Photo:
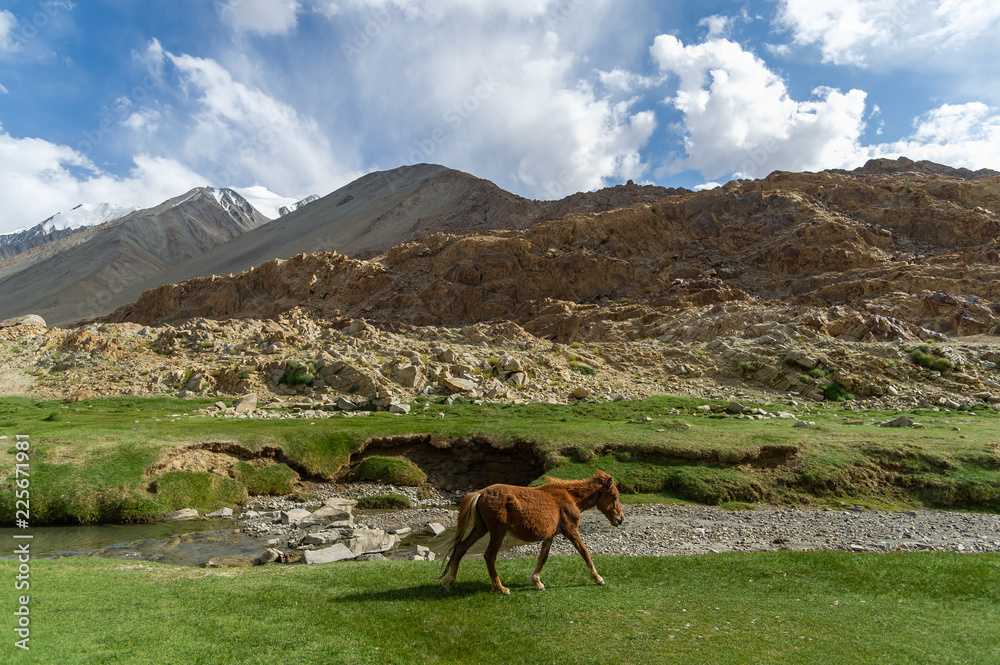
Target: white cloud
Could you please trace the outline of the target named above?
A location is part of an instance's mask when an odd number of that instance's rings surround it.
[[[16,138],[0,130],[0,200],[4,200],[4,226],[0,232],[10,231],[17,227],[31,226],[60,211],[67,211],[79,204],[105,202],[128,206],[148,207],[206,183],[206,179],[175,160],[141,154],[133,158],[133,167],[125,177],[114,176],[101,170],[84,155],[70,147],[35,138]]]
[[[19,46],[17,42],[13,39],[13,33],[17,24],[17,20],[13,13],[7,10],[0,10],[0,52],[5,51],[13,51],[18,50]]]
[[[708,27],[708,33],[705,39],[713,39],[728,36],[732,28],[733,22],[733,18],[720,15],[713,15],[702,18],[698,23],[698,27]]]
[[[904,156],[917,160],[928,160],[956,167],[964,167],[972,169],[997,168],[997,156],[1000,152],[1000,111],[978,102],[958,105],[943,105],[920,116],[914,122],[914,132],[899,141],[872,146],[872,157],[895,157]]]
[[[800,45],[818,45],[823,55],[823,61],[835,64],[879,67],[903,65],[934,69],[963,69],[968,66],[968,57],[976,52],[997,54],[996,32],[1000,25],[1000,5],[993,0],[839,0],[835,3],[819,2],[812,0],[780,0],[778,23],[792,32],[794,42]]]
[[[865,158],[865,150],[858,143],[864,126],[865,92],[855,89],[847,92],[825,87],[815,88],[813,101],[798,101],[791,98],[782,79],[766,67],[765,63],[736,43],[722,39],[686,46],[674,36],[662,35],[655,39],[651,51],[662,72],[677,78],[677,92],[665,101],[684,116],[675,130],[682,134],[687,157],[666,165],[666,173],[694,168],[711,180],[731,174],[741,177],[761,177],[774,170],[812,170],[856,165]]]
[[[0,84],[0,94],[9,94],[9,90],[2,84]]]
[[[222,8],[222,18],[241,31],[253,32],[263,35],[281,35],[291,33],[297,26],[297,17],[302,8],[301,4],[295,0],[229,0]]]
[[[473,172],[531,196],[550,198],[606,185],[611,181],[640,178],[647,168],[639,154],[657,125],[653,112],[636,109],[630,90],[647,85],[643,78],[623,71],[601,72],[576,53],[586,49],[594,27],[616,10],[609,0],[588,3],[584,12],[568,1],[490,2],[483,0],[410,0],[393,4],[368,0],[342,4],[344,26],[372,24],[368,37],[348,44],[346,55],[357,105],[365,111],[368,126],[382,128],[384,135],[375,136],[386,154],[379,168],[392,168],[400,163],[433,162]],[[406,72],[388,83],[385,72]],[[486,16],[501,17],[498,21],[483,20]]]

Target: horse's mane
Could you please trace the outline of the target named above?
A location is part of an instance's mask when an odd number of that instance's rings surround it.
[[[551,484],[563,486],[578,486],[596,482],[600,482],[600,480],[594,477],[590,477],[585,479],[575,480],[568,480],[556,478],[546,475],[543,477]]]

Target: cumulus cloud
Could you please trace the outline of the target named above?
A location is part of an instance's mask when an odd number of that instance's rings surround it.
[[[671,76],[671,83],[676,82],[676,93],[665,102],[683,115],[675,129],[682,135],[686,156],[666,165],[666,173],[695,169],[711,180],[728,175],[756,178],[775,170],[811,170],[852,166],[864,160],[865,151],[858,141],[863,130],[866,93],[856,89],[845,92],[829,87],[815,88],[812,100],[799,101],[791,98],[783,80],[754,55],[735,43],[724,39],[709,40],[697,45],[684,45],[677,37],[662,35],[655,39],[651,51],[662,72]]]
[[[303,6],[296,0],[229,0],[222,8],[221,12],[223,19],[241,31],[252,32],[262,35],[283,35],[294,31],[297,25],[297,17]]]
[[[966,67],[970,63],[967,57],[977,52],[997,54],[996,32],[1000,25],[1000,5],[992,0],[839,0],[835,3],[821,3],[814,0],[780,0],[777,23],[791,31],[794,42],[800,45],[816,45],[821,49],[824,62],[841,65],[876,66],[910,65],[933,69]]]
[[[433,162],[467,170],[531,196],[551,198],[642,175],[647,169],[639,153],[656,127],[655,113],[640,109],[630,90],[646,85],[642,78],[620,70],[602,74],[576,52],[585,48],[592,29],[615,9],[608,0],[590,2],[585,13],[572,2],[487,2],[483,0],[410,0],[391,3],[360,0],[342,4],[342,24],[371,28],[364,36],[348,42],[345,52],[357,104],[364,109],[369,125],[385,129],[378,142],[388,146],[378,168],[392,168],[400,163]],[[386,85],[385,72],[406,71]],[[483,21],[488,14],[499,20]]]
[[[1000,152],[1000,111],[979,102],[957,105],[943,105],[920,116],[914,122],[914,131],[908,136],[896,142],[880,144],[872,147],[872,157],[896,157],[903,156],[918,160],[924,159],[957,167],[976,169],[997,167],[996,157]]]
[[[67,211],[84,202],[104,202],[145,207],[151,206],[205,183],[206,179],[175,160],[141,154],[134,156],[132,169],[124,176],[116,176],[102,171],[86,156],[71,147],[35,138],[16,138],[0,130],[0,200],[4,200],[5,218],[13,222],[10,228],[2,228],[0,232],[9,232],[16,226],[33,226],[59,211]]]

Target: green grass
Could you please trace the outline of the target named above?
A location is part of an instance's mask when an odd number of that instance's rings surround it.
[[[245,462],[238,462],[234,468],[236,480],[242,484],[250,495],[267,495],[278,496],[290,494],[293,490],[293,482],[298,479],[298,473],[285,464],[281,463],[260,467],[255,467]]]
[[[407,497],[397,494],[379,494],[381,495],[366,496],[358,498],[356,507],[362,509],[381,509],[385,510],[392,509],[407,509],[411,507],[410,501]]]
[[[285,491],[293,470],[304,477],[332,479],[347,469],[352,455],[370,439],[412,434],[432,436],[440,446],[451,439],[488,438],[503,446],[526,441],[547,473],[558,476],[589,475],[596,464],[603,464],[625,490],[674,499],[717,504],[734,501],[832,505],[847,500],[893,506],[926,506],[1000,512],[1000,452],[997,448],[1000,414],[990,408],[950,412],[923,410],[906,412],[924,428],[884,429],[872,424],[897,416],[897,412],[843,411],[834,403],[791,408],[784,404],[760,405],[771,411],[793,410],[800,419],[816,421],[816,427],[795,429],[789,420],[738,420],[696,410],[708,400],[663,396],[643,400],[572,404],[478,405],[461,399],[450,405],[414,401],[414,409],[406,418],[378,412],[364,418],[260,420],[212,418],[196,412],[216,400],[110,398],[71,403],[0,397],[0,451],[0,523],[10,524],[14,516],[14,434],[30,434],[31,512],[33,522],[90,522],[151,519],[167,509],[147,488],[156,478],[146,471],[174,448],[210,441],[234,442],[248,449],[280,448],[290,469],[248,471],[236,480],[253,494]],[[753,461],[767,446],[792,446],[798,451],[784,463],[770,466]]]
[[[233,508],[246,502],[247,498],[247,489],[238,482],[230,478],[207,472],[174,471],[163,474],[155,483],[155,495],[161,504],[169,510],[177,510],[183,508],[194,508],[202,512],[209,512],[225,507]]]
[[[921,366],[935,371],[944,372],[953,369],[954,366],[952,362],[946,358],[935,356],[929,353],[930,349],[925,345],[911,351],[911,359],[917,364]]]
[[[655,558],[595,557],[595,563],[608,585],[593,586],[578,556],[552,556],[542,574],[547,590],[533,591],[527,579],[535,561],[529,559],[499,560],[498,572],[513,594],[506,597],[491,593],[483,561],[465,561],[449,597],[439,597],[438,562],[381,562],[232,569],[216,572],[146,563],[74,558],[32,561],[30,663],[236,663],[249,665],[279,662],[310,663],[620,663],[627,665],[679,663],[853,665],[864,663],[922,664],[957,663],[976,665],[1000,662],[1000,556],[929,553],[890,555],[780,552]],[[1,648],[5,662],[30,662],[9,636]],[[1,562],[3,577],[13,579],[16,562]]]
[[[351,473],[351,480],[370,480],[405,486],[418,486],[426,482],[427,477],[424,472],[408,460],[383,456],[372,456],[363,459]]]

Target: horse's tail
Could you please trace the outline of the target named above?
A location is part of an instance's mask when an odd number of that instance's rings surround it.
[[[444,577],[448,571],[448,567],[459,543],[464,539],[466,531],[471,528],[474,523],[482,520],[478,510],[478,501],[480,497],[480,492],[472,492],[466,494],[463,498],[460,504],[459,513],[455,534],[447,554],[443,561],[441,574],[437,577],[440,579]]]

